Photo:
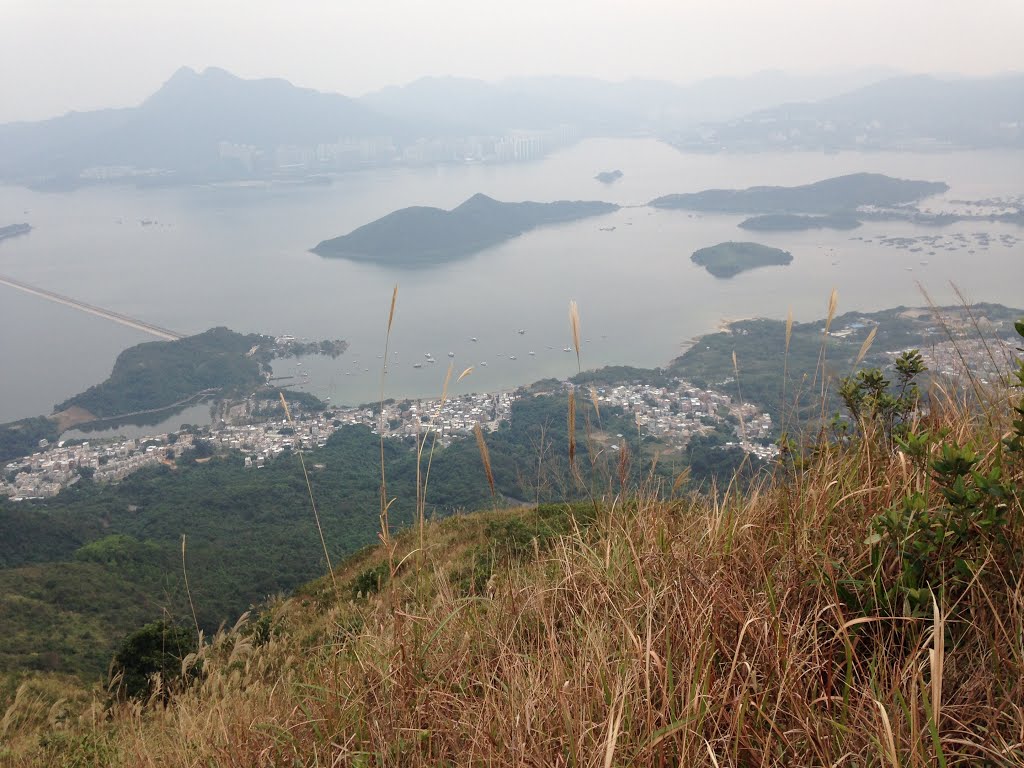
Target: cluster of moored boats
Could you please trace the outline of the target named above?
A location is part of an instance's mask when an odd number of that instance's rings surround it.
[[[424,356],[426,364],[436,363],[437,359],[428,351]],[[513,354],[497,353],[497,357],[506,357],[511,361],[515,361],[519,358]],[[418,369],[424,368],[424,362],[415,362],[412,367]],[[575,350],[572,346],[567,346],[562,349],[563,352],[571,352]],[[526,329],[519,328],[516,333],[521,336],[526,334]],[[472,336],[469,340],[474,343],[479,343],[478,337]],[[480,361],[479,366],[484,367],[488,366],[488,361]],[[448,352],[447,355],[450,359],[455,357],[455,352]],[[538,353],[529,350],[528,355],[534,357]],[[554,346],[548,345],[546,349],[553,350]]]

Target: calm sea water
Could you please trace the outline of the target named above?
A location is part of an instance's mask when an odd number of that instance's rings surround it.
[[[792,185],[859,170],[948,182],[946,200],[1024,193],[1024,153],[685,155],[652,140],[591,140],[534,164],[389,170],[350,174],[330,186],[195,187],[155,190],[107,187],[57,194],[0,186],[0,223],[29,221],[36,229],[28,235],[0,243],[0,273],[189,334],[221,324],[239,331],[349,340],[351,349],[339,358],[279,362],[278,373],[310,371],[308,389],[339,404],[373,401],[379,393],[386,318],[392,287],[399,285],[387,396],[433,396],[440,392],[449,359],[458,372],[477,366],[455,391],[500,389],[576,370],[566,309],[573,298],[581,307],[584,368],[609,364],[662,365],[678,354],[691,337],[713,330],[723,319],[755,315],[783,318],[790,307],[799,321],[823,316],[832,287],[839,289],[840,311],[922,303],[919,282],[938,302],[953,301],[952,280],[973,300],[1023,304],[1024,246],[993,243],[988,250],[946,252],[926,256],[848,238],[986,232],[1024,237],[1024,227],[970,223],[935,229],[894,223],[868,224],[854,232],[748,233],[736,227],[741,218],[629,207],[604,217],[538,230],[460,261],[420,270],[398,270],[317,257],[308,248],[406,205],[454,206],[478,191],[502,200],[601,199],[636,207],[661,194],[760,184]],[[0,421],[49,412],[55,403],[104,378],[120,350],[149,336],[0,286]],[[715,279],[689,261],[691,251],[729,239],[752,239],[793,252],[792,265],[754,270],[727,281]],[[596,172],[616,168],[626,175],[609,187],[592,179]]]

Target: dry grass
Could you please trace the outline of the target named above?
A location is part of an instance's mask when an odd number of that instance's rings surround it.
[[[220,633],[203,651],[204,679],[166,706],[115,706],[105,724],[83,719],[54,750],[24,757],[24,765],[42,765],[76,751],[104,756],[98,764],[181,766],[435,766],[440,765],[565,766],[1024,765],[1024,594],[1018,576],[992,563],[969,591],[970,621],[953,621],[948,607],[936,602],[931,618],[853,614],[828,586],[835,564],[863,562],[868,518],[928,481],[899,457],[866,445],[821,449],[800,470],[743,494],[665,500],[642,488],[627,502],[607,500],[596,521],[514,559],[501,559],[482,594],[460,587],[460,575],[488,545],[489,523],[518,520],[523,513],[511,510],[437,522],[394,538],[392,551],[377,549],[342,566],[335,578],[344,585],[362,570],[423,548],[426,580],[401,567],[382,592],[367,599],[337,600],[327,584],[272,607],[269,632],[261,640],[243,628]],[[950,437],[988,445],[1001,434],[952,397],[922,426],[948,429]],[[1009,535],[1022,548],[1019,499]]]

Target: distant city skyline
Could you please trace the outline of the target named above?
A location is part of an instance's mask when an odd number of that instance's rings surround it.
[[[514,76],[547,75],[587,76],[610,80],[641,78],[686,83],[716,76],[743,76],[770,69],[796,74],[835,74],[867,69],[977,76],[1024,70],[1018,31],[1024,28],[1024,4],[1016,0],[901,0],[897,3],[875,0],[846,4],[808,0],[693,2],[689,0],[520,0],[515,4],[459,0],[382,0],[374,4],[323,0],[288,3],[277,0],[99,0],[85,4],[56,0],[5,0],[0,10],[0,122],[43,119],[70,111],[136,105],[156,90],[180,67],[222,67],[244,78],[281,77],[301,86],[354,96],[428,76],[459,76],[494,81]]]

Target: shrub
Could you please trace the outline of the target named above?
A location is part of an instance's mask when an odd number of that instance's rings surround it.
[[[126,637],[115,654],[111,667],[111,686],[119,698],[149,698],[157,693],[166,700],[176,688],[189,682],[194,675],[185,675],[182,668],[184,659],[197,648],[195,633],[181,626],[162,620],[145,625]]]

